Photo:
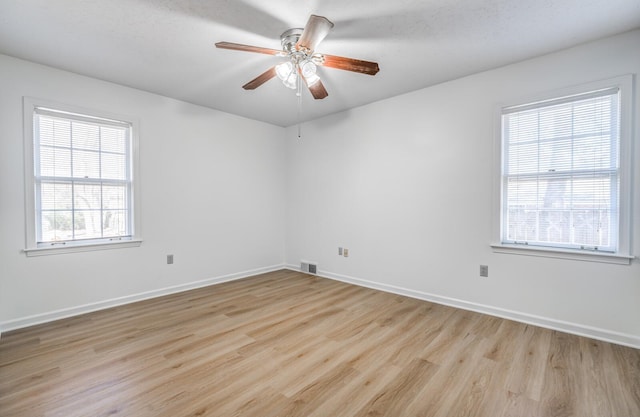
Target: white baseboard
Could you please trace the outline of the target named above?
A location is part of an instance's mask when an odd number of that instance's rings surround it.
[[[327,271],[318,270],[317,275],[326,278],[409,297],[490,315],[567,333],[640,349],[640,337],[633,335],[608,330],[535,315],[471,302],[395,286],[334,273]],[[286,264],[286,268],[291,270],[300,271],[299,265]]]
[[[49,312],[3,322],[0,322],[0,331],[5,332],[70,317],[118,306],[190,290],[249,277],[252,276],[284,269],[284,264],[270,266],[221,276],[193,282],[140,293],[83,305]]]
[[[640,349],[640,337],[632,335],[584,325],[544,317],[470,302],[362,279],[320,270],[317,275],[326,278],[387,292],[490,315],[586,337]],[[299,272],[299,266],[290,264],[280,264],[226,275],[194,282],[122,297],[49,312],[12,320],[0,322],[0,336],[5,332],[122,305],[226,282],[275,271],[285,268]]]

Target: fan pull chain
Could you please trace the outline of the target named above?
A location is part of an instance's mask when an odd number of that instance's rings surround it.
[[[298,139],[301,139],[301,113],[302,99],[301,86],[302,82],[301,77],[298,77],[297,90],[297,94],[296,92],[298,103],[297,115],[298,123],[297,129],[298,131]]]

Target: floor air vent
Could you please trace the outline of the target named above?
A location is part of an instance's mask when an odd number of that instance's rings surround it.
[[[317,274],[317,264],[312,263],[303,261],[301,263],[301,271],[306,273],[313,274]]]

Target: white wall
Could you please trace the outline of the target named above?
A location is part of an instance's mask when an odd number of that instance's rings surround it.
[[[282,267],[284,258],[284,142],[281,128],[155,95],[0,55],[0,251],[0,330],[5,330],[109,305],[197,285]],[[140,170],[143,243],[140,247],[27,258],[21,251],[25,246],[22,105],[22,96],[30,96],[138,118],[140,125]],[[166,265],[166,254],[175,254],[175,265]]]
[[[323,275],[575,332],[640,347],[640,264],[637,259],[627,266],[494,253],[490,249],[492,213],[494,110],[499,103],[629,73],[640,74],[640,31],[633,32],[428,88],[304,124],[302,140],[297,140],[295,128],[288,129],[287,170],[286,262],[294,268],[302,259],[316,262]],[[633,213],[636,219],[632,233],[636,256],[640,255],[640,192],[636,192]],[[638,112],[636,106],[634,189],[640,184],[640,157]],[[489,278],[479,278],[479,264],[489,265]],[[338,257],[338,245],[351,249],[349,258]]]
[[[628,73],[640,73],[640,31],[634,32],[425,89],[304,124],[302,140],[297,140],[295,127],[285,129],[0,55],[0,248],[0,331],[99,307],[281,267],[284,262],[295,268],[301,259],[318,262],[321,275],[496,314],[640,347],[640,261],[625,266],[492,253],[491,242],[494,107],[501,102]],[[143,245],[135,248],[27,258],[21,251],[24,246],[24,197],[22,144],[22,96],[30,96],[137,117],[140,122]],[[640,160],[637,106],[634,161]],[[478,278],[478,264],[489,264],[489,278]],[[634,221],[633,242],[640,242],[640,221]],[[639,219],[640,194],[634,194],[634,218]],[[350,258],[338,257],[337,246],[350,248]],[[640,184],[640,163],[635,163],[634,188]],[[175,265],[165,265],[165,254],[175,254]]]

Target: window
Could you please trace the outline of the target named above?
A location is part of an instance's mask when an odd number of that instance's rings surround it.
[[[567,95],[501,108],[501,209],[500,246],[518,247],[522,249],[565,251],[587,254],[610,255],[628,257],[629,214],[630,194],[629,182],[630,168],[629,129],[623,128],[623,123],[628,123],[628,116],[623,110],[624,82],[613,82],[609,85],[604,84]]]
[[[74,248],[105,245],[112,246],[117,243],[134,241],[136,225],[134,213],[134,145],[133,122],[88,112],[72,110],[65,106],[51,105],[25,99],[25,128],[30,120],[30,129],[26,129],[25,139],[29,155],[27,192],[29,203],[27,226],[27,253],[41,249]]]

